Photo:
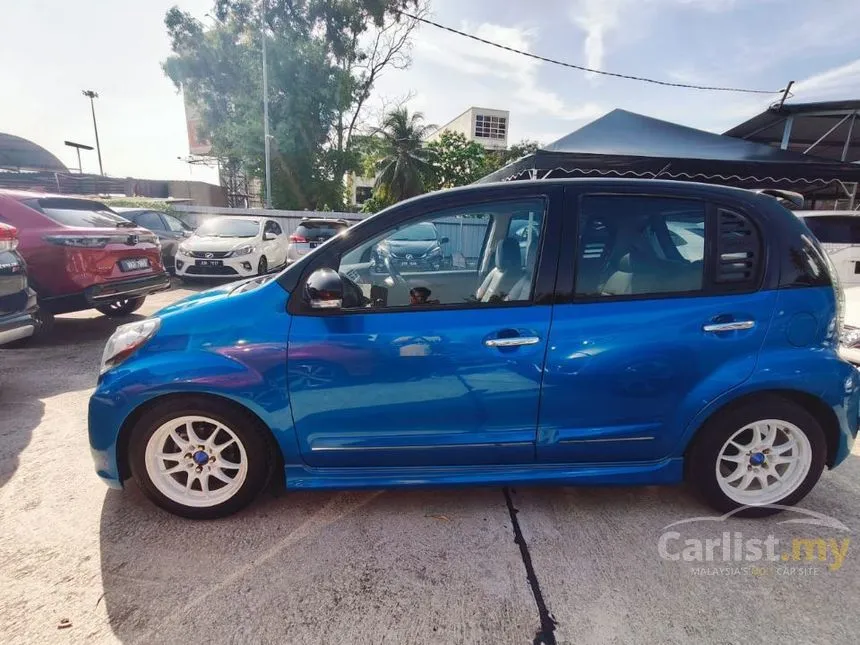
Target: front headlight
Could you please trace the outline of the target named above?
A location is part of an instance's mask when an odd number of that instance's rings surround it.
[[[153,337],[160,327],[160,318],[150,318],[144,320],[123,325],[117,328],[113,334],[108,340],[103,353],[100,370],[100,374],[104,374],[108,370],[122,363]]]
[[[183,243],[178,246],[178,253],[185,255],[188,255],[189,251],[187,247],[184,243]]]
[[[434,257],[442,254],[442,249],[439,247],[434,247],[425,254],[429,257]]]
[[[845,347],[852,348],[856,346],[860,341],[860,328],[845,325],[843,328],[840,339],[840,344]]]
[[[231,257],[237,257],[247,255],[255,252],[256,248],[252,245],[247,245],[234,250],[231,253]]]

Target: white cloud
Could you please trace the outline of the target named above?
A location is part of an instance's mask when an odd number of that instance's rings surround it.
[[[860,58],[851,62],[812,76],[798,82],[793,86],[792,91],[797,100],[804,101],[850,97],[855,96],[860,92]]]
[[[584,43],[585,65],[592,68],[599,69],[603,68],[606,46],[605,42],[607,33],[618,26],[622,5],[626,4],[626,0],[582,0],[573,6],[570,12],[570,19],[586,33]],[[595,74],[588,74],[590,78]]]

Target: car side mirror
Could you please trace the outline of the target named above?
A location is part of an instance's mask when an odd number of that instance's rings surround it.
[[[446,244],[450,241],[448,237],[441,237],[439,241],[441,245],[442,244]]]
[[[265,232],[263,238],[264,241],[272,241],[277,239],[277,235],[275,233],[269,232]]]
[[[313,272],[306,281],[304,289],[304,300],[313,309],[340,309],[343,304],[343,283],[339,273],[329,268],[320,268]]]

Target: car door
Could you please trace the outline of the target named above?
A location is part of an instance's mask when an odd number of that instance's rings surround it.
[[[560,258],[559,284],[569,285],[554,310],[542,397],[537,453],[542,462],[613,462],[659,460],[675,453],[688,421],[712,399],[744,381],[752,372],[775,306],[776,290],[758,290],[764,270],[763,227],[737,205],[723,206],[677,192],[649,194],[588,194],[569,187],[563,247],[569,251]]]
[[[444,207],[428,212],[418,202],[389,224],[358,228],[310,262],[304,276],[326,266],[339,272],[347,286],[361,293],[360,306],[321,310],[310,309],[301,296],[303,282],[290,301],[291,321],[288,354],[288,383],[293,419],[303,460],[310,466],[398,466],[533,463],[540,387],[551,314],[549,299],[557,265],[560,191],[548,186],[546,190],[516,191],[513,198],[470,201],[468,193],[449,197]],[[468,266],[457,269],[376,273],[369,258],[375,247],[404,227],[424,220],[436,224],[452,248],[468,259]],[[530,272],[520,261],[518,240],[509,236],[511,219],[524,213],[539,225],[540,257]],[[474,296],[482,286],[483,297]]]

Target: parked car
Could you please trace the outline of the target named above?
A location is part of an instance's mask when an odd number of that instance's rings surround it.
[[[34,316],[37,309],[36,293],[29,287],[25,262],[16,249],[18,245],[17,228],[0,222],[0,346],[21,341],[33,335],[36,326]]]
[[[303,218],[293,234],[289,236],[287,262],[291,263],[298,260],[310,251],[329,239],[349,228],[349,223],[346,219]]]
[[[170,214],[148,209],[119,207],[114,207],[113,210],[121,216],[154,233],[158,238],[161,244],[163,266],[172,273],[175,269],[175,256],[180,243],[192,235],[194,229],[178,218]]]
[[[251,280],[192,295],[143,320],[121,327],[106,344],[98,385],[90,401],[89,436],[98,474],[113,487],[132,475],[150,500],[173,513],[192,518],[222,517],[250,503],[273,473],[290,490],[480,484],[671,484],[687,479],[713,508],[757,517],[804,499],[826,467],[834,468],[849,456],[860,418],[860,375],[837,355],[841,311],[834,275],[819,245],[802,222],[772,198],[739,189],[669,181],[579,179],[485,184],[438,192],[401,203],[356,225],[268,281]],[[448,220],[459,215],[484,228],[480,256],[473,270],[409,273],[388,262],[385,275],[376,273],[371,257],[382,241],[403,242],[403,231]],[[535,223],[537,258],[524,265],[517,233],[525,222]]]
[[[248,217],[221,217],[212,218],[203,223],[192,236],[178,246],[175,263],[176,275],[184,279],[200,277],[245,277],[265,274],[286,264],[288,240],[280,224],[272,219]]]
[[[385,272],[389,264],[397,269],[403,269],[407,271],[439,271],[443,265],[443,252],[442,245],[448,242],[448,238],[440,235],[437,226],[432,222],[423,222],[400,230],[393,235],[379,242],[373,250],[372,261],[377,272]]]
[[[37,326],[33,337],[44,334],[51,325],[54,315],[95,308],[107,316],[124,316],[138,309],[149,294],[169,288],[170,280],[163,268],[158,240],[153,234],[118,216],[102,203],[92,200],[19,191],[1,190],[0,195],[0,221],[15,226],[19,233],[19,251],[26,262],[31,287],[37,292],[39,308],[36,314]]]
[[[860,285],[860,211],[813,211],[795,211],[796,215],[802,219],[821,244],[835,266],[842,286]]]

